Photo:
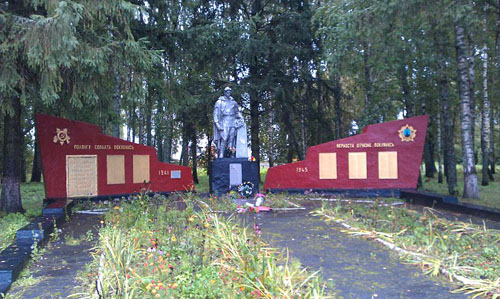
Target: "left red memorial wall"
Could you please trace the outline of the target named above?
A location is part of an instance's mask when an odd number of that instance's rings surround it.
[[[98,126],[80,121],[74,121],[42,114],[36,114],[36,124],[39,135],[46,199],[112,196],[139,193],[144,187],[151,192],[163,192],[186,191],[194,189],[192,174],[189,167],[166,163],[158,161],[156,150],[152,147],[141,145],[103,134]]]

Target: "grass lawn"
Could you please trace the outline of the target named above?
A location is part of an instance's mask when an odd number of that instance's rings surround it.
[[[480,192],[480,199],[470,199],[462,197],[464,184],[463,179],[463,174],[462,165],[457,165],[457,188],[459,201],[469,203],[500,209],[500,167],[497,167],[496,174],[494,175],[495,181],[489,182],[489,186],[481,186],[481,172],[482,168],[480,165],[476,165],[476,170],[478,175],[478,179]],[[448,189],[445,176],[443,179],[444,182],[440,184],[438,182],[437,173],[434,178],[427,178],[423,177],[423,189],[429,191],[441,194],[448,194]]]

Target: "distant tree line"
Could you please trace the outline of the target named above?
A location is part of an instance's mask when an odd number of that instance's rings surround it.
[[[252,154],[259,161],[269,161],[270,166],[305,158],[306,147],[358,133],[367,124],[424,114],[431,115],[424,153],[425,177],[438,176],[440,182],[446,181],[450,194],[457,194],[457,163],[462,164],[464,173],[464,197],[479,198],[477,164],[482,164],[481,183],[485,185],[494,178],[496,161],[498,156],[500,83],[500,1],[430,0],[389,1],[207,0],[91,1],[91,0],[0,1],[0,168],[3,174],[0,210],[21,211],[19,183],[26,180],[27,170],[31,169],[31,181],[41,180],[41,166],[33,115],[39,112],[98,124],[105,133],[157,147],[160,160],[170,162],[177,148],[181,149],[179,164],[192,165],[195,181],[200,154],[209,160],[212,151],[199,146],[201,139],[212,140],[212,107],[225,86],[231,86],[247,120]]]

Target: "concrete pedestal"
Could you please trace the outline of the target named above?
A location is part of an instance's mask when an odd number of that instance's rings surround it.
[[[211,173],[210,192],[220,194],[229,192],[231,190],[237,190],[238,185],[244,182],[251,182],[254,186],[253,190],[254,194],[258,193],[259,187],[259,171],[257,162],[251,162],[244,158],[217,158],[212,162]]]

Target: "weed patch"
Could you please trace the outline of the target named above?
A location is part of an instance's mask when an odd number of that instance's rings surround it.
[[[500,231],[468,223],[448,221],[437,216],[432,209],[426,208],[423,213],[403,208],[390,207],[378,204],[368,205],[339,204],[324,206],[313,213],[322,217],[328,222],[335,222],[342,223],[346,233],[370,239],[374,239],[399,252],[404,260],[410,263],[419,265],[424,272],[431,275],[444,274],[451,280],[458,282],[461,286],[457,291],[484,297],[500,297]]]
[[[160,198],[150,199],[146,196],[140,196],[137,200],[110,207],[105,219],[105,224],[99,231],[99,239],[94,256],[94,261],[82,278],[83,291],[75,296],[122,298],[252,298],[266,297],[289,298],[305,297],[310,298],[321,298],[325,297],[319,278],[303,269],[296,263],[291,263],[286,256],[280,254],[265,244],[258,234],[240,227],[232,221],[218,217],[205,208],[195,211],[194,204],[199,199],[188,193],[183,199],[186,204],[185,210],[175,209],[177,201]]]

